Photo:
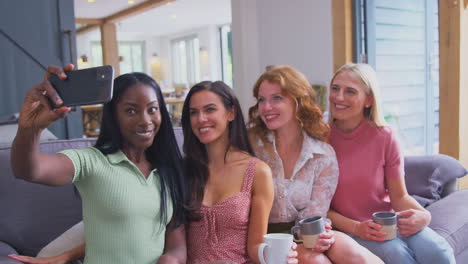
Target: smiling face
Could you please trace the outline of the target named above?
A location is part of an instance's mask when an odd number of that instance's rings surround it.
[[[145,150],[153,144],[153,140],[159,129],[161,124],[161,117],[156,92],[152,87],[142,83],[138,83],[126,89],[126,91],[122,94],[120,101],[116,104],[115,111],[115,117],[122,136],[123,148],[129,148],[133,150]]]
[[[346,127],[356,127],[364,118],[364,108],[372,106],[372,97],[366,94],[363,84],[353,77],[347,72],[344,71],[336,75],[331,85],[329,99],[331,115],[335,120],[336,124],[346,124]]]
[[[224,140],[228,140],[228,123],[233,120],[235,115],[233,109],[226,109],[220,97],[213,92],[206,90],[202,90],[192,95],[189,105],[190,124],[193,132],[202,144],[208,144],[221,139]]]
[[[269,130],[277,130],[292,125],[298,127],[299,123],[295,115],[296,109],[295,101],[289,96],[283,94],[282,90],[279,84],[273,83],[265,80],[260,84],[259,88],[257,102],[258,100],[258,112],[260,117]]]

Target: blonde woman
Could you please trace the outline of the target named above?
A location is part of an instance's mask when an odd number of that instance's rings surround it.
[[[453,251],[446,241],[427,226],[431,219],[430,213],[421,206],[408,194],[405,186],[402,155],[395,135],[385,123],[380,109],[377,77],[375,71],[367,64],[350,64],[343,66],[337,71],[331,81],[329,98],[330,110],[330,124],[331,128],[330,143],[336,151],[340,172],[337,189],[333,198],[329,215],[336,227],[352,236],[356,241],[378,256],[386,263],[455,263]],[[399,236],[393,240],[384,241],[386,233],[380,230],[381,226],[371,221],[371,214],[378,211],[396,211],[399,217],[398,224]]]

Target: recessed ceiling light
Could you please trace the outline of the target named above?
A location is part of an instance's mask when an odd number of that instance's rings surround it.
[[[165,4],[168,5],[173,4],[171,3],[173,2],[169,1]]]
[[[176,19],[178,17],[174,14],[169,17],[172,19]]]
[[[95,0],[86,0],[90,3],[96,2],[95,1]]]
[[[133,0],[129,0],[128,3],[129,4],[134,4],[136,2]]]

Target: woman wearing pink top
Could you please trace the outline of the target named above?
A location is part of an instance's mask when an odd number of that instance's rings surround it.
[[[340,173],[337,189],[333,198],[329,215],[336,227],[352,236],[356,241],[367,248],[387,263],[455,263],[453,251],[446,241],[427,226],[431,219],[430,213],[418,204],[407,192],[404,179],[403,160],[395,135],[382,118],[377,92],[378,85],[375,71],[369,66],[365,64],[346,64],[337,71],[331,81],[329,100],[331,116],[330,121],[331,128],[330,143],[335,149],[339,165]],[[385,232],[381,231],[381,226],[371,220],[372,213],[380,211],[393,211],[397,211],[399,236],[395,239],[384,241]]]
[[[272,167],[275,190],[275,197],[269,219],[268,232],[289,232],[290,228],[298,221],[305,218],[315,216],[326,216],[338,179],[338,166],[334,151],[330,145],[326,143],[329,130],[328,125],[322,121],[322,114],[316,103],[316,95],[306,78],[300,72],[289,66],[277,66],[261,75],[254,86],[253,93],[258,102],[249,111],[250,125],[249,136],[257,156]],[[367,263],[382,263],[378,258],[343,233],[331,231],[328,224],[327,231],[320,235],[319,245],[312,249],[306,249],[300,244],[298,250],[300,263]]]
[[[263,162],[255,158],[247,137],[247,133],[239,103],[233,93],[232,89],[222,82],[212,82],[206,81],[195,85],[187,95],[182,112],[182,123],[184,138],[185,164],[191,202],[190,206],[194,214],[192,222],[187,225],[188,263],[258,263],[257,251],[267,230],[267,222],[274,195],[270,168]]]

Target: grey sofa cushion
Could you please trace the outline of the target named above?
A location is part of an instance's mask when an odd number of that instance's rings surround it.
[[[455,256],[462,254],[467,254],[468,246],[468,240],[466,239],[468,236],[468,190],[461,190],[451,194],[426,208],[431,212],[432,220],[429,226],[435,231],[447,240],[454,250]]]
[[[2,124],[4,125],[0,125],[0,146],[6,146],[11,145],[12,142],[16,134],[18,128],[18,124]],[[40,141],[43,141],[56,140],[57,138],[54,134],[47,129],[44,129],[42,133],[41,134]]]
[[[1,214],[0,221],[0,241],[6,242],[21,254],[30,255],[35,256],[39,250],[56,237],[75,224],[82,219],[81,200],[78,193],[73,185],[69,184],[59,187],[51,187],[27,182],[14,178],[10,166],[10,147],[0,148],[0,210]],[[79,139],[77,140],[61,140],[41,143],[40,148],[42,153],[55,153],[63,149],[78,148],[82,148],[94,144],[94,139]]]
[[[409,156],[405,157],[405,180],[408,191],[419,203],[425,207],[440,199],[442,194],[444,185],[467,174],[467,170],[462,166],[458,160],[446,155],[430,155],[428,156]]]
[[[16,261],[7,257],[8,255],[13,254],[18,254],[18,252],[13,248],[9,245],[4,242],[0,241],[0,264],[21,264],[21,262]]]
[[[13,254],[17,254],[17,251],[9,245],[4,242],[0,241],[0,262],[1,264],[8,263],[20,263],[6,257],[8,255]]]

